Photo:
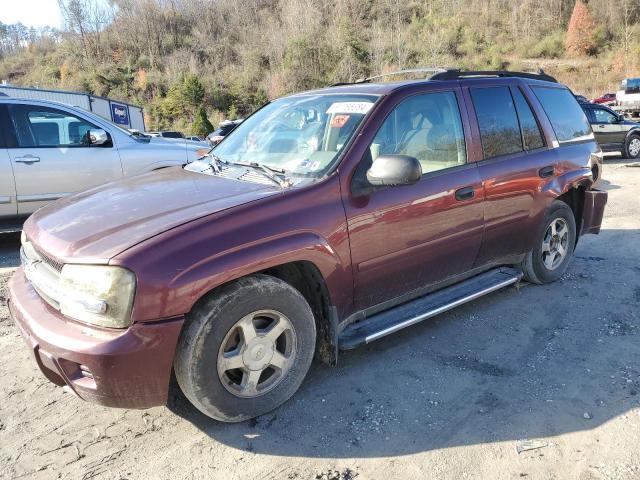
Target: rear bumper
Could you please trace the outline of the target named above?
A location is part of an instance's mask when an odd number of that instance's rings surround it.
[[[593,189],[585,191],[583,211],[583,219],[582,223],[581,234],[598,234],[600,231],[604,213],[604,209],[608,198],[608,192]]]
[[[184,319],[180,318],[149,324],[135,324],[125,330],[108,329],[93,327],[69,320],[43,301],[29,284],[20,267],[9,281],[9,297],[8,304],[11,315],[31,350],[38,367],[49,380],[59,386],[67,386],[81,399],[106,406],[128,408],[145,408],[166,404],[173,359],[177,342]]]

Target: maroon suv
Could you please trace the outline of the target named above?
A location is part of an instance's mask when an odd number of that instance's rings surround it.
[[[63,199],[36,212],[24,225],[21,266],[10,280],[9,308],[44,375],[57,385],[69,387],[80,398],[108,406],[142,408],[166,404],[172,373],[185,396],[204,414],[222,421],[239,421],[268,412],[284,402],[299,388],[314,356],[335,364],[339,350],[362,345],[522,279],[539,284],[556,280],[565,272],[580,235],[599,232],[607,194],[593,188],[601,175],[602,155],[583,112],[570,91],[547,76],[509,72],[473,72],[443,71],[426,80],[342,85],[281,98],[256,111],[201,161],[115,182]]]

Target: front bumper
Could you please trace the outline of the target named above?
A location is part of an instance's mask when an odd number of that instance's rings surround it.
[[[94,327],[69,320],[42,300],[25,277],[20,267],[9,280],[9,311],[30,349],[40,370],[52,382],[60,386],[66,385],[81,399],[105,406],[127,408],[145,408],[166,404],[173,359],[177,342],[184,320],[180,318],[151,323],[134,324],[126,329],[119,330]]]
[[[583,216],[581,234],[599,234],[604,214],[604,209],[608,199],[608,192],[593,189],[585,191],[583,210]]]

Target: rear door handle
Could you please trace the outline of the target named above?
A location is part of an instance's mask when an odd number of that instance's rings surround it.
[[[538,171],[539,176],[542,178],[547,178],[553,176],[555,172],[555,167],[552,165],[548,166],[546,166],[542,168]]]
[[[16,163],[30,163],[39,162],[40,158],[36,156],[32,155],[26,155],[22,157],[16,157],[15,160]]]
[[[475,190],[473,186],[467,186],[469,187],[464,187],[459,189],[455,191],[455,196],[456,200],[460,201],[464,201],[472,199],[475,195]]]

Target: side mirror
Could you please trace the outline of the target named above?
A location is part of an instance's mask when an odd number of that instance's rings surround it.
[[[621,123],[625,121],[625,117],[624,114],[618,114],[617,117],[617,123]]]
[[[387,186],[410,185],[419,181],[422,176],[422,171],[420,163],[416,158],[405,155],[381,155],[375,159],[366,174],[368,181],[375,186]]]
[[[93,146],[100,146],[106,144],[109,140],[109,136],[105,130],[99,129],[90,129],[87,134],[89,140],[89,144]]]

